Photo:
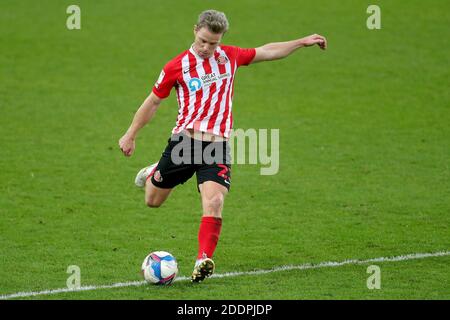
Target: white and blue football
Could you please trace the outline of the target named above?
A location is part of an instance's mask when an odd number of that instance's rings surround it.
[[[177,262],[175,258],[172,254],[164,251],[155,251],[146,256],[142,264],[142,273],[146,281],[151,284],[160,285],[170,285],[174,280],[178,272],[178,266]]]

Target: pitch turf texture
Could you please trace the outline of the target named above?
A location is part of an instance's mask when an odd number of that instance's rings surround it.
[[[280,169],[276,176],[260,176],[261,165],[232,165],[232,190],[225,200],[223,230],[215,256],[216,273],[269,269],[276,266],[392,256],[415,253],[446,251],[450,250],[450,195],[449,20],[450,3],[443,1],[292,1],[227,1],[213,6],[226,12],[232,25],[222,42],[249,48],[319,32],[328,38],[330,48],[324,52],[316,47],[301,50],[284,60],[257,64],[238,70],[233,108],[235,128],[280,129]],[[66,287],[68,265],[81,267],[81,285],[101,285],[140,280],[139,269],[143,259],[150,250],[167,250],[177,257],[181,276],[190,276],[197,249],[197,233],[202,210],[194,179],[176,189],[161,209],[145,208],[142,192],[132,184],[137,170],[159,159],[177,116],[175,92],[162,105],[152,123],[140,133],[135,154],[127,159],[119,152],[117,142],[130,123],[133,114],[150,91],[164,63],[192,44],[192,29],[198,13],[211,6],[202,1],[76,1],[81,9],[81,30],[68,31],[66,8],[74,1],[7,1],[0,2],[0,144],[0,295]],[[144,286],[38,296],[34,299],[449,299],[449,256],[417,260],[376,263],[381,269],[381,290],[367,290],[367,264],[211,279],[198,286],[182,280],[167,288]],[[368,30],[366,24],[368,4],[378,4],[381,9],[381,30]]]

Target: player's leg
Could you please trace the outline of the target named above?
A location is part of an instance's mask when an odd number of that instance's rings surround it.
[[[215,265],[212,259],[215,250],[219,239],[222,226],[222,212],[225,198],[228,192],[230,185],[230,166],[216,165],[204,166],[197,171],[198,185],[201,195],[203,212],[198,235],[199,248],[197,258],[191,280],[194,282],[199,282],[212,275],[214,271]]]
[[[180,184],[184,183],[192,177],[195,171],[194,167],[189,165],[176,165],[169,159],[162,157],[155,168],[146,179],[145,186],[145,201],[146,205],[152,208],[157,208],[161,206],[169,196],[173,188]]]
[[[151,181],[153,176],[157,170],[158,162],[140,170],[136,176],[135,181],[136,186],[141,187],[145,187],[145,202],[147,206],[154,208],[160,207],[162,204],[168,197],[172,189],[173,188],[166,188],[158,187]],[[160,177],[160,171],[156,174]]]
[[[198,185],[201,195],[203,212],[202,217],[212,217],[218,219],[222,219],[222,211],[225,198],[226,194],[228,193],[228,189],[222,185],[214,181],[206,181]]]
[[[203,213],[198,235],[199,247],[197,258],[197,262],[203,259],[207,258],[211,259],[212,258],[218,242],[222,225],[222,213],[225,197],[228,192],[227,188],[214,181],[206,181],[198,186],[201,194]]]
[[[158,162],[142,169],[136,176],[135,182],[138,187],[145,187],[145,202],[147,206],[154,208],[160,207],[169,196],[173,188],[179,184],[183,184],[192,177],[195,172],[195,167],[189,163],[185,163],[177,164],[172,161],[172,151],[178,144],[184,142],[182,141],[170,138],[167,146]]]
[[[152,182],[150,178],[146,181],[145,188],[145,202],[147,206],[152,208],[156,208],[160,207],[163,203],[169,196],[172,190],[172,188],[162,188],[155,186]]]

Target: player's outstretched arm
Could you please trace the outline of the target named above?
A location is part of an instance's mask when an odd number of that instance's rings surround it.
[[[121,150],[125,156],[131,156],[134,151],[135,147],[135,139],[139,130],[147,124],[151,119],[154,115],[162,100],[158,97],[152,92],[145,100],[135,114],[132,123],[125,134],[120,138],[119,142],[119,146]]]
[[[292,53],[299,48],[312,46],[317,44],[321,49],[325,50],[327,47],[327,42],[326,38],[318,34],[314,34],[303,38],[290,41],[270,43],[257,48],[255,56],[251,63],[281,59],[286,57]]]

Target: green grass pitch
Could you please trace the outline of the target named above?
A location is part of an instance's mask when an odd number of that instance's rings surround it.
[[[132,184],[137,170],[159,159],[178,114],[174,91],[159,109],[153,122],[140,132],[134,157],[124,158],[116,145],[141,102],[149,93],[164,64],[192,44],[192,28],[200,12],[211,7],[226,12],[231,26],[222,43],[248,47],[320,33],[327,37],[330,49],[322,52],[318,47],[301,49],[286,59],[239,68],[235,83],[234,128],[280,129],[280,169],[276,176],[261,176],[259,165],[234,165],[231,193],[226,198],[222,233],[215,256],[217,274],[263,270],[279,266],[382,257],[450,250],[450,192],[449,1],[322,1],[225,1],[215,4],[198,1],[56,1],[2,1],[0,10],[0,295],[66,287],[68,265],[81,267],[81,285],[101,285],[140,280],[139,267],[149,250],[166,250],[177,256],[181,276],[190,276],[197,249],[197,233],[202,211],[194,179],[177,188],[161,209],[145,208],[143,193]],[[369,290],[366,285],[368,264],[208,279],[198,286],[182,280],[167,288],[143,286],[35,296],[28,299],[449,299],[449,256],[416,260],[376,263],[381,269],[381,289]],[[77,3],[81,9],[81,30],[66,29],[67,7]],[[368,30],[366,8],[372,3],[381,7],[381,30]]]

